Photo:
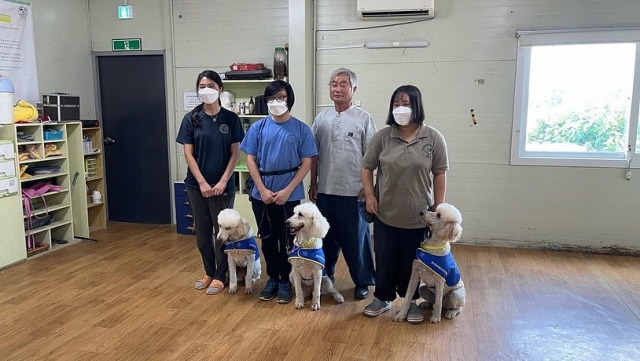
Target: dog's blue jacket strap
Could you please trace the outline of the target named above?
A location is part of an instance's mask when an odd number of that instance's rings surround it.
[[[322,249],[318,249],[294,247],[288,254],[288,260],[295,259],[302,259],[310,261],[318,264],[322,266],[324,276],[325,260],[324,253]]]
[[[457,265],[451,253],[450,252],[443,256],[437,256],[429,253],[419,248],[416,251],[416,256],[419,261],[445,279],[446,286],[453,287],[461,280],[461,274]]]
[[[226,253],[231,250],[249,250],[255,252],[255,260],[259,260],[259,249],[256,241],[254,237],[250,237],[246,239],[228,243],[225,244],[224,248],[224,252]]]

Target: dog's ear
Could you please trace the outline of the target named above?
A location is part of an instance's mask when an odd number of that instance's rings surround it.
[[[314,220],[314,228],[313,226],[314,232],[313,237],[319,238],[323,238],[327,233],[330,227],[328,222],[324,216],[319,212],[315,212],[313,216]]]
[[[438,233],[438,239],[445,240],[451,242],[456,242],[460,238],[462,231],[462,227],[459,223],[455,222],[447,221],[449,222],[443,222],[443,226]]]
[[[250,237],[252,236],[251,227],[249,223],[245,218],[241,218],[241,221],[239,226],[239,230],[240,234],[246,236]]]

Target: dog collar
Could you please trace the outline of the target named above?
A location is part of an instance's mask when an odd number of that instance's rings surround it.
[[[429,251],[444,250],[448,247],[450,247],[449,243],[447,242],[443,243],[445,244],[439,245],[431,245],[424,243],[420,245],[420,249],[421,249],[428,252]]]
[[[316,238],[315,238],[310,239],[310,240],[303,244],[298,247],[294,247],[294,249],[297,248],[308,248],[312,246],[316,240]]]

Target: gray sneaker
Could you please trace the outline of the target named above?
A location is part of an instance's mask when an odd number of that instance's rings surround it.
[[[374,297],[373,301],[369,305],[365,307],[363,313],[367,316],[373,317],[378,316],[383,313],[387,311],[392,307],[392,303],[389,301],[382,301]]]
[[[406,319],[409,323],[416,324],[420,323],[424,321],[424,316],[422,312],[418,306],[415,302],[416,301],[412,301],[409,308]]]

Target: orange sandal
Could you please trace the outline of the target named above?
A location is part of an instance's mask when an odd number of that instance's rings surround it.
[[[210,295],[214,295],[219,293],[223,291],[224,287],[224,284],[220,280],[214,279],[209,286],[206,291],[206,294]]]
[[[207,275],[205,274],[201,280],[195,282],[195,289],[199,290],[207,288],[211,283],[213,279]]]

